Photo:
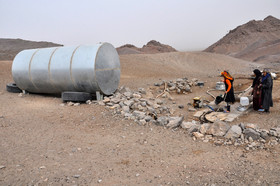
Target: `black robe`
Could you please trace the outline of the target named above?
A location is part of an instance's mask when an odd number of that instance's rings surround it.
[[[262,105],[263,109],[269,110],[269,107],[273,107],[272,92],[273,85],[273,81],[271,75],[269,74],[267,78],[262,82]]]
[[[253,86],[252,84],[253,89],[252,93],[253,97],[253,109],[256,110],[260,109],[261,107],[262,97],[261,99],[262,92],[261,87],[258,86],[261,84],[262,77],[260,76],[259,76],[255,78],[254,81]]]
[[[231,84],[231,88],[227,94],[225,100],[225,102],[229,102],[234,103],[235,101],[234,91],[233,86],[233,80],[227,79],[229,80]],[[228,84],[226,83],[226,79],[224,82],[225,83],[226,91],[228,88]]]

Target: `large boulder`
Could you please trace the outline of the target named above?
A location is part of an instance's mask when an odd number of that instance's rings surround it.
[[[230,139],[238,138],[240,137],[242,133],[242,129],[237,125],[233,125],[227,132],[224,137]]]
[[[200,130],[199,130],[201,134],[205,134],[208,129],[209,129],[212,124],[208,123],[205,123],[201,125]]]
[[[182,117],[171,117],[169,118],[169,122],[166,126],[169,128],[175,128],[181,125],[184,119],[183,115]]]
[[[184,129],[188,129],[187,130],[191,128],[192,126],[197,125],[195,122],[188,122],[184,121],[181,123],[181,127]]]
[[[225,135],[230,128],[230,127],[227,123],[220,121],[216,121],[218,122],[213,123],[206,132],[206,134],[212,135],[214,136],[218,136],[220,137]]]
[[[242,132],[244,133],[244,137],[247,139],[249,139],[250,136],[253,140],[256,140],[260,138],[260,133],[251,128],[247,128]]]

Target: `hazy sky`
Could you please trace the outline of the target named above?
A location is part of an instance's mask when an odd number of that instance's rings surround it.
[[[206,48],[220,39],[231,30],[242,24],[246,23],[251,20],[262,20],[269,15],[273,16],[280,19],[280,0],[137,0],[33,0],[0,0],[0,38],[19,38],[37,41],[49,41],[67,45],[92,44],[99,42],[108,42],[117,47],[128,43],[140,47],[152,39],[172,46],[180,51],[201,50]]]

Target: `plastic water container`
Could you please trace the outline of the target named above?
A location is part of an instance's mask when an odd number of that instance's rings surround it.
[[[247,97],[241,97],[240,99],[240,103],[242,106],[246,106],[249,105],[249,98]]]
[[[216,90],[225,90],[225,86],[224,82],[216,82]]]

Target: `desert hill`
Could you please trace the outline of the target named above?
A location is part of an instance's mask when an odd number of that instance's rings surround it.
[[[185,77],[194,78],[198,77],[201,79],[207,80],[210,77],[218,77],[221,71],[230,69],[230,72],[235,75],[240,74],[249,74],[258,64],[239,59],[225,55],[203,52],[172,52],[168,53],[148,54],[120,55],[121,67],[122,67],[121,72],[121,83],[133,88],[144,86],[149,83],[154,82],[160,78],[167,79],[171,79],[177,77]]]
[[[42,48],[59,46],[63,46],[63,45],[50,42],[46,42],[42,41],[38,42],[25,40],[19,39],[1,39],[0,37],[0,60],[11,60],[14,58],[16,54],[23,50],[27,49],[38,48]]]
[[[253,20],[236,28],[232,30],[225,36],[217,42],[212,45],[203,51],[210,52],[228,55],[238,58],[250,61],[259,62],[280,62],[280,20],[272,16],[268,16],[263,20],[257,21]]]
[[[129,44],[127,44],[117,48],[119,55],[132,54],[152,54],[159,53],[172,52],[176,52],[177,50],[172,47],[168,45],[162,44],[160,42],[153,40],[151,40],[145,45],[141,48],[137,48],[136,46]]]

